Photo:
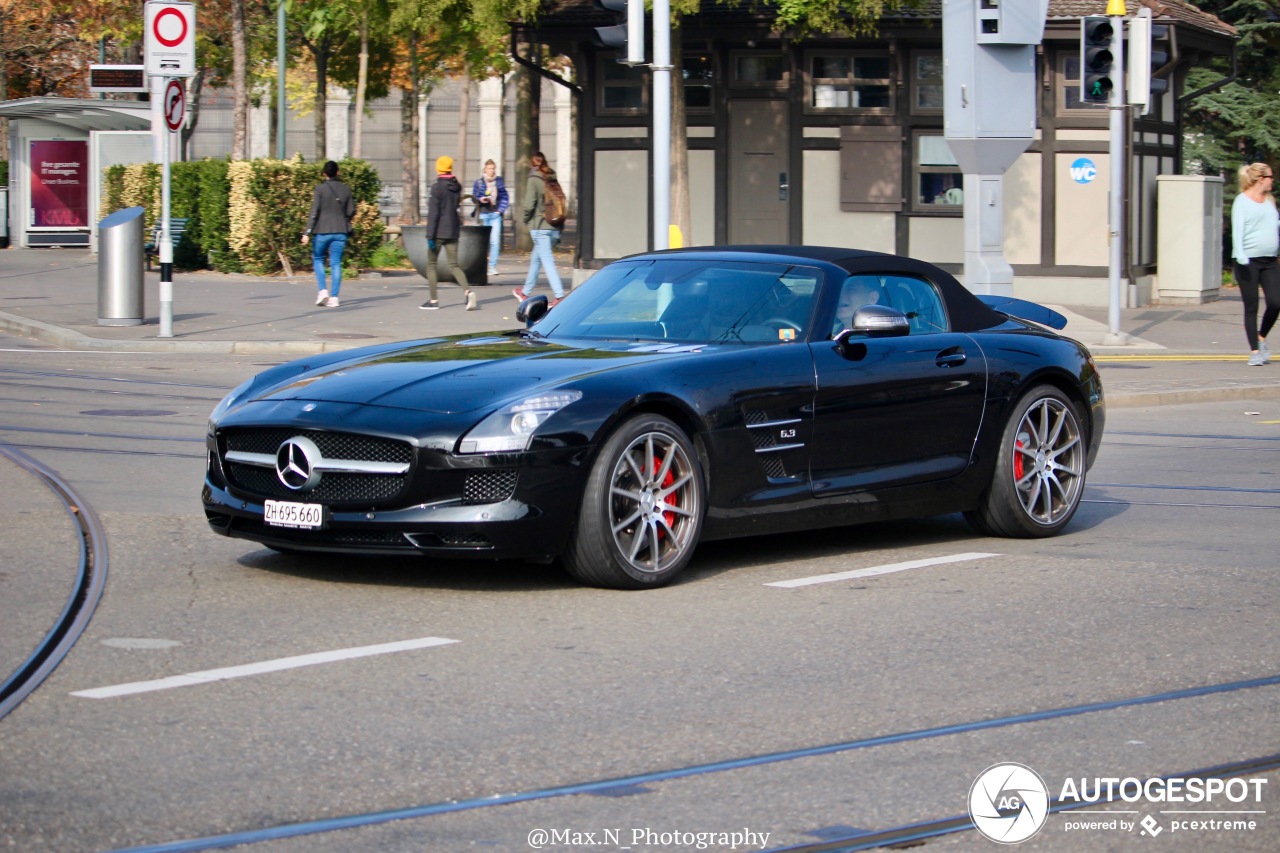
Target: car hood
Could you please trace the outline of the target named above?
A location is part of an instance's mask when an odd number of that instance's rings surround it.
[[[621,342],[574,345],[539,339],[489,335],[407,345],[403,348],[350,358],[297,374],[285,381],[253,392],[254,401],[300,401],[372,405],[435,413],[458,413],[472,411],[542,387],[559,384],[588,375],[698,351],[700,347]]]

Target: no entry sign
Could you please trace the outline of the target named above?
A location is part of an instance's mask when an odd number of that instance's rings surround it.
[[[182,125],[185,113],[185,92],[183,83],[179,80],[170,80],[167,85],[164,100],[165,122],[170,131],[177,131]]]
[[[155,77],[189,77],[195,75],[195,6],[190,2],[165,2],[161,0],[150,0],[145,5],[145,64],[147,75]]]

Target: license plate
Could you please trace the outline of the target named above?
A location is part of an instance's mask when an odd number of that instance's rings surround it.
[[[264,504],[264,522],[269,525],[292,528],[321,528],[324,524],[324,507],[320,504],[266,500]]]

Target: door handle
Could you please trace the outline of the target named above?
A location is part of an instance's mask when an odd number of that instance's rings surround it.
[[[937,366],[941,368],[956,367],[963,365],[967,360],[967,356],[961,347],[956,347],[940,352],[937,356],[935,362]]]
[[[789,185],[787,179],[787,173],[783,172],[779,174],[779,180],[778,197],[780,201],[788,201]]]

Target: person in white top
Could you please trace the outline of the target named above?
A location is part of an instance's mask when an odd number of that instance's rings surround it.
[[[1244,325],[1250,351],[1248,365],[1261,366],[1270,363],[1270,354],[1265,338],[1280,317],[1280,267],[1277,263],[1277,254],[1280,249],[1280,219],[1273,194],[1273,169],[1265,163],[1253,163],[1240,167],[1238,173],[1239,193],[1233,201],[1231,214],[1234,275],[1240,289],[1244,310]],[[1260,326],[1258,322],[1259,293],[1261,289],[1266,304]]]

